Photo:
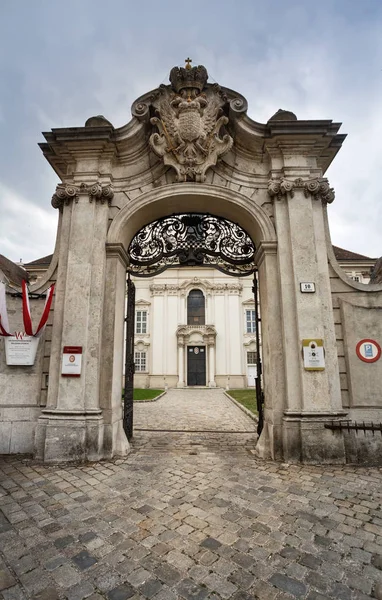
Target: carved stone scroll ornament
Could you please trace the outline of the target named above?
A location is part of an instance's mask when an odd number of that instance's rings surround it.
[[[293,181],[282,178],[279,180],[270,180],[268,183],[268,195],[272,198],[280,201],[288,195],[293,198],[294,196],[295,190],[299,189],[303,190],[305,197],[313,196],[316,200],[320,200],[325,203],[332,203],[335,198],[334,188],[331,188],[326,178],[318,178],[310,180],[305,180],[301,178],[298,178]]]
[[[113,189],[111,185],[106,185],[102,186],[100,183],[96,183],[88,187],[89,198],[90,202],[97,200],[101,202],[101,204],[108,202],[109,205],[113,199],[114,193]]]
[[[51,202],[53,207],[57,209],[62,209],[64,204],[68,204],[72,201],[78,202],[78,196],[80,191],[79,187],[72,185],[58,184],[52,198]]]
[[[185,68],[174,67],[171,71],[170,78],[171,86],[160,86],[159,92],[153,102],[153,106],[156,114],[151,120],[151,124],[155,126],[156,130],[151,136],[149,141],[154,153],[163,158],[164,164],[175,169],[178,181],[192,181],[201,182],[205,181],[206,171],[217,163],[218,158],[230,150],[234,140],[223,128],[229,121],[222,108],[227,104],[227,99],[218,85],[207,86],[208,75],[204,66],[192,67],[188,64]]]
[[[61,210],[65,204],[67,205],[72,201],[78,202],[80,193],[88,194],[90,203],[91,202],[98,199],[102,204],[107,201],[109,205],[114,195],[113,189],[111,185],[106,185],[102,186],[101,184],[97,183],[90,185],[83,183],[78,187],[74,185],[58,184],[55,193],[53,194],[51,203],[53,207]]]

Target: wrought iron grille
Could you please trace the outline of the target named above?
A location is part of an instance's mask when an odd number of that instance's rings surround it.
[[[191,213],[164,217],[145,226],[135,235],[128,249],[130,260],[129,270],[134,276],[149,277],[162,272],[169,267],[186,266],[203,266],[214,267],[226,274],[240,277],[252,274],[255,268],[254,258],[255,246],[247,233],[237,224],[223,218],[205,214]]]

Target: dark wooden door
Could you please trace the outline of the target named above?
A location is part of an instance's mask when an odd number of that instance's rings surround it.
[[[187,346],[187,386],[206,386],[206,348],[203,346]]]

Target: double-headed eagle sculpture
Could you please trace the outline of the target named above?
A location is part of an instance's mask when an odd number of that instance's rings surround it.
[[[150,144],[153,150],[158,156],[163,157],[164,163],[174,168],[177,174],[177,181],[193,181],[204,182],[207,169],[215,164],[220,156],[229,151],[233,143],[232,137],[223,129],[228,122],[228,118],[222,111],[227,100],[218,85],[207,85],[208,74],[204,66],[190,67],[191,60],[187,58],[185,67],[174,67],[170,73],[171,86],[162,85],[159,89],[159,94],[153,103],[156,115],[150,119],[156,130],[150,137]]]

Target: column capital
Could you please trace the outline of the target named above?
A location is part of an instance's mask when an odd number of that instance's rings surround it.
[[[51,202],[53,207],[62,210],[63,206],[68,204],[73,201],[78,202],[80,194],[87,194],[89,198],[89,202],[98,201],[102,204],[106,202],[110,205],[114,195],[112,184],[105,184],[103,185],[98,182],[95,183],[90,185],[85,183],[78,185],[60,183],[57,186]]]
[[[280,201],[287,198],[288,194],[292,199],[296,190],[300,190],[304,192],[305,197],[313,196],[315,200],[320,200],[324,203],[333,203],[335,196],[334,189],[330,187],[328,180],[325,178],[319,178],[309,179],[297,178],[293,180],[289,180],[285,178],[281,178],[279,179],[271,179],[268,183],[268,195],[274,200]]]
[[[72,201],[78,202],[80,188],[74,185],[67,185],[61,183],[56,186],[56,190],[52,197],[51,203],[54,208],[61,210],[64,204],[68,204]]]

